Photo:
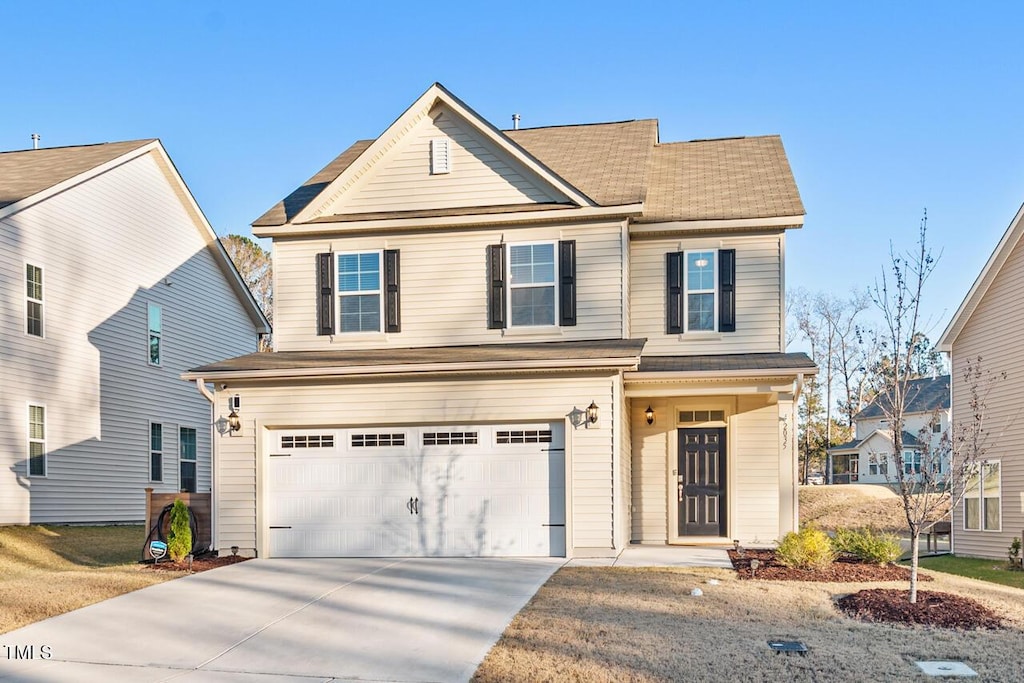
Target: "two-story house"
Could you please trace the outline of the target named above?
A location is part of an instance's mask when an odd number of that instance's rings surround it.
[[[222,431],[217,441],[217,547],[265,556],[458,555],[610,556],[635,543],[771,542],[797,526],[794,402],[814,364],[803,354],[783,353],[785,232],[802,226],[804,210],[778,136],[660,143],[655,119],[500,131],[436,83],[377,138],[358,141],[253,224],[255,235],[273,239],[275,286],[275,352],[234,358],[195,369],[185,377],[215,385]]]
[[[948,453],[943,453],[942,442],[950,427],[950,375],[909,380],[905,388],[904,427],[902,437],[903,451],[900,459],[905,480],[918,480],[931,458],[922,454],[925,449],[938,455],[938,478],[943,480],[950,467]],[[885,395],[880,395],[854,417],[854,439],[830,449],[833,459],[833,483],[895,484],[899,479],[893,454],[893,436],[885,410],[888,403]]]
[[[253,351],[268,325],[159,141],[134,141],[0,153],[0,516],[0,524],[140,521],[145,517],[146,486],[160,492],[211,491],[211,403],[179,376],[188,368],[229,355]]]

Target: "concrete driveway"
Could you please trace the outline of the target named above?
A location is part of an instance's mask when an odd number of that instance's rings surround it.
[[[467,681],[512,618],[564,560],[554,559],[425,559],[342,559],[254,560],[153,586],[0,635],[0,681],[206,682],[225,683],[370,680],[375,681]]]

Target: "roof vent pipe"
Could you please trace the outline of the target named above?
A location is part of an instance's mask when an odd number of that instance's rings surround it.
[[[39,143],[41,136],[37,133],[32,133],[31,138],[33,142],[33,149],[39,149]]]
[[[513,125],[513,130],[519,130],[520,116],[518,113],[513,113],[512,117]]]

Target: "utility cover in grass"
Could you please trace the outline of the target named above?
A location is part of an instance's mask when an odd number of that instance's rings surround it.
[[[927,675],[932,676],[964,676],[969,677],[978,675],[974,670],[962,662],[946,661],[918,661],[914,663]]]

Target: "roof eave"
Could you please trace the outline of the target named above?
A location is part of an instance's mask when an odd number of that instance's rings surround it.
[[[774,229],[800,229],[804,223],[804,214],[797,215],[755,218],[720,219],[679,220],[641,222],[644,220],[642,216],[630,226],[630,235],[654,234],[665,232],[688,232],[705,231],[709,232]]]
[[[674,371],[627,371],[625,375],[625,382],[653,382],[724,379],[764,379],[785,378],[791,380],[799,377],[817,374],[818,368],[813,366],[804,368],[784,368],[728,370]]]

